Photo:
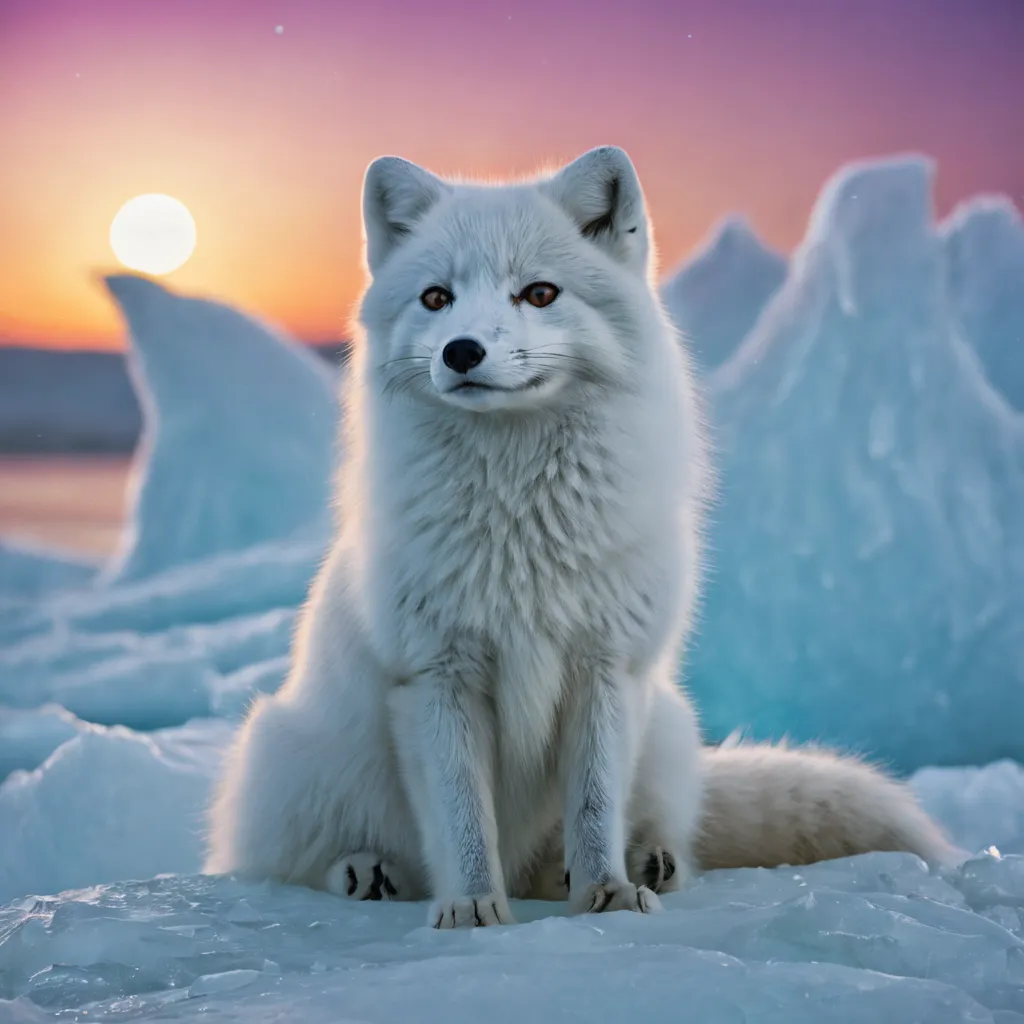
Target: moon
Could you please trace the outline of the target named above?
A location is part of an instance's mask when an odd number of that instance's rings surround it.
[[[171,196],[162,194],[146,194],[134,197],[123,204],[114,217],[110,227],[110,245],[118,261],[127,268],[156,276],[168,274],[184,265],[192,255],[196,244],[196,227],[192,215],[184,204]]]

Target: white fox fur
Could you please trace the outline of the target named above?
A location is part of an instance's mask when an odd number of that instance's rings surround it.
[[[611,147],[591,151],[551,177],[502,187],[449,183],[399,158],[379,158],[368,170],[363,193],[369,276],[346,396],[337,535],[301,618],[290,677],[276,696],[259,698],[239,735],[211,812],[208,870],[303,883],[355,898],[432,898],[429,922],[438,927],[511,922],[508,896],[560,898],[568,892],[575,911],[651,910],[696,867],[791,863],[884,847],[942,858],[946,843],[905,788],[859,762],[824,753],[755,746],[702,751],[694,712],[675,680],[700,580],[700,531],[709,482],[700,408],[688,359],[657,298],[648,218],[638,178],[625,152]]]

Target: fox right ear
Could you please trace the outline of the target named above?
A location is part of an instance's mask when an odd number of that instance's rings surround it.
[[[439,178],[413,163],[397,157],[385,156],[374,160],[367,169],[363,187],[363,217],[367,265],[371,274],[375,273],[395,248],[411,233],[415,225],[451,187]]]
[[[639,274],[650,273],[650,231],[642,189],[635,169],[628,155],[618,147],[604,146],[589,150],[539,186],[576,221],[582,235],[617,261]]]

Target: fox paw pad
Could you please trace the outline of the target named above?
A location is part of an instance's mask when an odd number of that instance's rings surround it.
[[[354,900],[397,900],[410,897],[403,895],[405,884],[400,870],[392,863],[372,853],[355,853],[339,858],[328,871],[326,878],[326,889],[334,894]]]

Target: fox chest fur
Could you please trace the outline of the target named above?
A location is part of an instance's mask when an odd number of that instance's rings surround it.
[[[598,411],[539,421],[510,416],[503,422],[473,423],[474,417],[449,417],[403,424],[399,415],[388,417],[388,449],[371,456],[374,521],[363,579],[375,612],[369,619],[384,626],[378,642],[400,674],[414,673],[451,645],[474,644],[494,660],[501,676],[535,670],[537,657],[549,662],[544,671],[558,679],[573,652],[623,654],[637,671],[663,648],[679,614],[681,582],[686,576],[684,522],[678,514],[679,501],[665,501],[659,491],[684,486],[671,452],[652,446],[640,428],[613,434],[613,424],[623,422],[622,410]]]

